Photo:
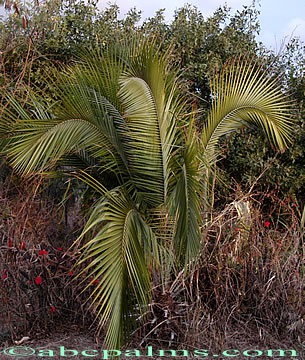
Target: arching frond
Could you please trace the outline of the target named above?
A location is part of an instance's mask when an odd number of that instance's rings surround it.
[[[71,73],[69,78],[64,75],[58,75],[58,95],[63,97],[61,103],[50,104],[45,101],[40,101],[39,96],[31,92],[32,102],[28,105],[32,105],[32,113],[27,112],[20,106],[16,100],[10,99],[12,108],[18,113],[21,119],[15,127],[12,145],[9,152],[13,164],[17,170],[28,174],[42,169],[47,165],[53,164],[68,152],[77,152],[85,149],[91,156],[108,161],[111,166],[127,172],[127,162],[117,128],[123,125],[123,120],[119,113],[109,101],[88,86],[82,80],[77,81]],[[65,95],[62,94],[65,87]],[[123,167],[117,165],[121,163]]]
[[[154,52],[152,47],[145,46],[130,62],[130,66],[120,78],[120,88],[119,95],[122,100],[124,108],[124,115],[126,119],[128,128],[126,149],[133,179],[139,191],[147,203],[157,206],[165,202],[167,197],[168,185],[170,172],[169,163],[172,150],[175,143],[176,129],[176,117],[179,113],[181,105],[177,97],[176,81],[172,78],[172,74],[167,73],[167,59]]]
[[[16,134],[14,137],[14,142],[9,152],[12,163],[15,169],[26,174],[44,169],[48,165],[53,164],[64,154],[68,151],[80,149],[85,149],[96,153],[100,156],[105,156],[108,161],[113,161],[115,157],[112,154],[112,145],[101,131],[91,123],[82,119],[71,119],[63,121],[52,119],[52,121],[44,119],[32,119],[23,121],[21,126],[16,129]]]
[[[85,273],[89,283],[86,288],[91,285],[94,280],[98,281],[89,298],[96,311],[98,318],[100,314],[100,327],[107,323],[107,331],[105,342],[109,348],[119,348],[121,344],[128,336],[133,325],[134,314],[145,311],[150,299],[151,291],[150,277],[143,248],[151,233],[140,214],[131,203],[120,190],[108,193],[103,200],[96,204],[82,233],[81,238],[94,230],[95,234],[82,248],[82,254],[78,261],[78,266],[84,263],[88,264],[78,275]]]
[[[271,143],[282,151],[284,150],[290,140],[291,120],[291,104],[277,79],[269,75],[262,64],[245,59],[241,59],[236,62],[233,61],[227,64],[220,73],[213,75],[210,82],[212,97],[212,106],[206,123],[203,129],[201,139],[204,150],[203,154],[207,161],[211,162],[215,160],[217,156],[217,147],[220,137],[249,124],[253,124],[262,129]]]

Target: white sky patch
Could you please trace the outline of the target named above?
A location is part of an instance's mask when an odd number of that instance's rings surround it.
[[[285,37],[299,37],[304,40],[305,40],[305,19],[299,18],[294,18],[287,24],[282,33],[282,36]]]
[[[280,51],[283,45],[283,43],[287,43],[287,38],[284,37],[280,35],[267,30],[268,31],[264,31],[258,38],[258,40],[262,42],[267,47],[272,49],[277,53]]]
[[[287,23],[282,26],[279,31],[271,31],[269,25],[269,29],[262,32],[263,33],[259,36],[259,40],[263,42],[267,46],[272,48],[276,52],[280,51],[283,44],[287,44],[291,38],[298,37],[301,41],[305,42],[305,20],[301,18],[297,17],[287,21]]]

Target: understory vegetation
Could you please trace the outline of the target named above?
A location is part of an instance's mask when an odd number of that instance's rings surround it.
[[[294,347],[302,344],[304,331],[304,224],[300,225],[298,209],[290,202],[253,191],[252,195],[239,193],[235,203],[228,204],[223,211],[215,213],[213,218],[203,232],[203,250],[197,266],[190,272],[180,271],[165,283],[155,274],[151,300],[145,319],[138,318],[137,327],[130,340],[132,345],[145,347],[152,344],[174,348],[197,347],[207,346],[215,351],[229,347],[256,345],[262,347],[285,345]],[[67,209],[74,222],[68,225],[56,206],[36,192],[36,186],[22,189],[21,197],[10,198],[9,193],[1,194],[2,239],[1,252],[1,342],[18,339],[22,336],[38,337],[45,336],[65,324],[77,324],[79,329],[93,329],[97,326],[93,315],[85,301],[97,284],[92,278],[89,289],[80,295],[82,287],[73,280],[74,273],[70,270],[76,259],[67,251],[72,241],[71,234],[82,226],[83,218],[77,210],[78,206],[72,199]],[[241,217],[237,209],[243,204],[250,206],[251,212]],[[273,201],[268,214],[260,206],[266,199]],[[12,184],[6,183],[6,189],[11,189]],[[103,329],[100,333],[103,340]]]

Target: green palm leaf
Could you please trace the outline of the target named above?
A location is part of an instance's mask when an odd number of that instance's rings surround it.
[[[154,206],[158,206],[166,201],[170,172],[169,163],[175,141],[176,131],[176,117],[181,109],[181,105],[177,97],[176,81],[172,81],[173,73],[168,73],[168,57],[158,55],[152,46],[145,44],[137,56],[132,59],[130,66],[120,78],[120,88],[119,95],[122,100],[128,131],[126,135],[127,140],[125,144],[125,148],[130,166],[132,177],[140,194],[147,203]]]
[[[133,314],[137,313],[136,304],[140,306],[140,312],[144,311],[150,299],[151,290],[150,275],[147,268],[146,258],[143,249],[151,233],[139,212],[135,208],[131,200],[127,199],[122,191],[118,190],[107,194],[107,196],[96,204],[81,236],[82,237],[93,230],[97,233],[82,249],[82,254],[77,264],[80,265],[84,262],[90,262],[80,274],[88,272],[86,279],[100,280],[88,300],[91,299],[98,316],[101,314],[100,327],[107,323],[107,334],[104,342],[112,348],[119,348],[122,341],[126,340],[133,324],[130,317],[130,310]]]
[[[174,239],[175,250],[178,262],[184,260],[185,264],[189,263],[200,254],[200,225],[202,221],[200,210],[200,194],[202,190],[200,182],[199,164],[197,156],[198,154],[198,145],[192,119],[189,125],[187,142],[186,142],[181,170],[176,172],[178,179],[170,200],[170,211],[175,214],[176,222],[176,229]]]
[[[97,151],[99,156],[105,156],[109,162],[114,158],[111,151],[111,145],[103,133],[93,124],[82,119],[71,119],[62,121],[57,119],[52,119],[52,121],[45,119],[32,119],[23,121],[21,126],[17,128],[13,146],[9,151],[13,166],[18,170],[26,174],[39,170],[43,170],[45,166],[54,163],[63,155],[67,152],[79,149],[85,149],[91,151]]]
[[[277,78],[268,75],[264,69],[263,65],[246,59],[240,59],[239,61],[228,63],[219,74],[214,74],[211,79],[210,83],[212,96],[212,107],[205,125],[202,132],[201,139],[204,150],[202,155],[209,163],[213,162],[217,157],[218,153],[216,149],[220,137],[249,124],[253,124],[261,128],[265,133],[271,143],[283,151],[290,140],[289,134],[291,130],[291,103],[287,100],[287,95],[282,92],[282,88]]]
[[[91,156],[100,158],[118,168],[117,164],[124,163],[126,172],[127,163],[116,127],[122,126],[123,120],[118,112],[109,101],[81,81],[77,82],[76,77],[73,78],[72,73],[68,78],[65,74],[58,76],[58,96],[62,95],[62,87],[65,87],[65,95],[61,104],[57,103],[56,106],[37,100],[38,96],[30,91],[32,111],[32,115],[28,113],[14,100],[10,98],[12,106],[22,119],[18,121],[13,138],[13,146],[9,151],[13,164],[17,170],[28,174],[42,169],[48,164],[54,163],[68,152],[76,153],[81,150],[86,150]],[[122,166],[118,167],[123,170]]]

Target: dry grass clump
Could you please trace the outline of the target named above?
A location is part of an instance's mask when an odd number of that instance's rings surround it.
[[[265,194],[243,198],[228,205],[220,214],[215,215],[203,232],[202,253],[198,263],[188,275],[184,270],[168,286],[164,293],[157,287],[154,292],[150,319],[147,324],[142,343],[157,342],[164,346],[159,340],[165,340],[169,346],[188,347],[208,346],[206,348],[222,349],[236,343],[268,345],[275,344],[305,345],[305,315],[304,266],[305,262],[304,239],[304,231],[297,205],[289,199],[282,200]],[[267,199],[270,203],[268,215],[264,215],[261,204],[265,204]]]
[[[186,271],[182,271],[175,277],[171,277],[167,284],[155,281],[149,315],[144,319],[139,319],[139,328],[131,337],[136,346],[141,346],[156,343],[163,348],[205,348],[218,350],[239,345],[285,344],[290,345],[305,344],[304,239],[304,217],[299,212],[298,206],[289,199],[282,200],[273,195],[259,194],[240,198],[230,204],[221,212],[213,215],[206,227],[202,229],[202,250],[199,260]],[[75,203],[71,204],[70,214],[74,214],[75,222],[65,221],[59,208],[49,199],[38,192],[39,181],[30,185],[13,187],[9,180],[0,190],[0,343],[23,336],[40,336],[63,324],[74,324],[88,327],[94,319],[85,302],[95,284],[81,294],[82,286],[77,282],[72,282],[71,268],[75,260],[72,254],[67,251],[76,235],[71,229],[80,229],[83,218],[76,214]]]
[[[0,197],[0,300],[0,343],[10,338],[14,340],[22,335],[30,337],[47,333],[60,324],[64,324],[68,321],[72,324],[88,324],[92,319],[83,305],[86,294],[79,296],[80,290],[79,286],[72,280],[74,275],[71,271],[74,259],[71,253],[67,251],[76,235],[72,231],[71,226],[65,222],[61,209],[49,198],[38,192],[41,184],[39,180],[30,184],[22,183],[15,187],[14,183],[19,180],[10,178],[1,186]],[[75,229],[80,218],[75,215]]]

